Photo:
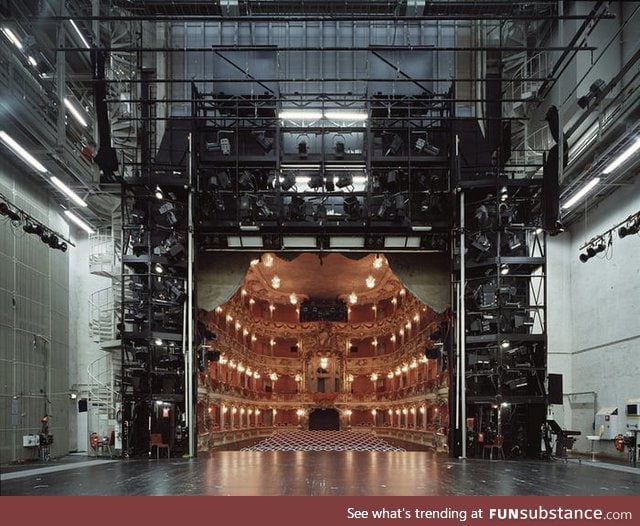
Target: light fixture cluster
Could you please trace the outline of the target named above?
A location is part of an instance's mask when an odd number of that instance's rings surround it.
[[[24,211],[10,204],[2,194],[0,194],[0,216],[7,216],[14,224],[18,225],[22,224],[22,227],[25,233],[33,234],[39,237],[41,241],[53,249],[61,250],[63,252],[67,251],[69,242],[56,232],[47,227]]]
[[[637,235],[640,231],[640,210],[617,224],[605,232],[593,238],[587,243],[580,248],[585,251],[579,255],[580,261],[584,263],[596,255],[605,251],[612,245],[613,236],[616,232],[620,239],[633,235]]]

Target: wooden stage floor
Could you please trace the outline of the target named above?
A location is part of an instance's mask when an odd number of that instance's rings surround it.
[[[193,459],[112,460],[74,456],[55,459],[48,463],[17,468],[2,467],[0,495],[49,496],[77,496],[100,495],[115,496],[190,495],[271,496],[423,496],[430,495],[453,496],[501,496],[524,495],[543,496],[640,495],[640,468],[593,462],[589,459],[561,461],[454,459],[428,451],[386,452],[367,452],[345,451],[336,452],[294,451],[261,452],[245,451],[216,451]]]

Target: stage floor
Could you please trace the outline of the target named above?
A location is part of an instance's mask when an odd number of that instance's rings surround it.
[[[553,461],[457,459],[426,451],[388,452],[325,451],[287,451],[265,452],[241,451],[216,451],[193,459],[128,460],[88,457],[75,455],[20,468],[2,467],[0,495],[49,496],[78,496],[101,495],[113,496],[190,495],[271,496],[416,496],[431,495],[454,496],[501,496],[522,495],[545,496],[640,495],[640,468],[583,460]]]

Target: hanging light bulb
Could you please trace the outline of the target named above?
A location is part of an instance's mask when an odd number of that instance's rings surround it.
[[[366,279],[365,281],[368,288],[374,288],[376,283],[376,282],[375,278],[371,275],[369,275]]]
[[[266,267],[270,267],[273,266],[273,262],[274,262],[273,258],[270,254],[266,254],[263,258],[263,263]]]
[[[271,279],[271,284],[274,289],[276,289],[280,288],[281,282],[280,278],[276,275]]]
[[[352,292],[349,296],[349,303],[352,304],[356,304],[358,300],[358,297],[356,293],[354,292]]]
[[[374,259],[372,264],[373,268],[378,269],[382,268],[383,264],[383,260],[378,254]]]
[[[291,293],[289,297],[290,303],[294,305],[297,304],[298,301],[297,296],[295,293]]]

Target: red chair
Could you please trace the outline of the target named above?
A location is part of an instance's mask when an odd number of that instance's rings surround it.
[[[505,454],[503,448],[504,436],[500,434],[496,434],[494,438],[492,443],[488,443],[484,444],[482,451],[482,458],[486,457],[485,456],[485,451],[489,450],[490,459],[493,459],[493,454],[494,448],[498,452],[497,454],[502,457],[503,460],[506,460]]]
[[[153,447],[156,447],[156,451],[157,459],[159,459],[159,449],[167,449],[167,458],[170,458],[170,448],[169,444],[164,443],[162,437],[161,433],[152,433],[150,436],[150,446],[151,454],[153,451]]]

